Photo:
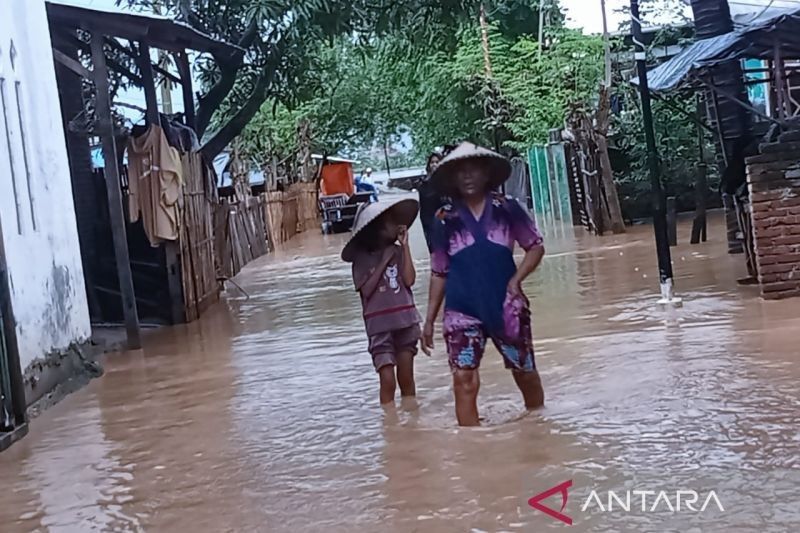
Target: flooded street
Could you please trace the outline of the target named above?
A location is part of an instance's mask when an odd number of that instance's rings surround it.
[[[728,257],[721,217],[715,217],[708,244],[673,248],[678,293],[686,300],[682,309],[657,307],[658,281],[651,227],[634,227],[625,236],[594,238],[581,229],[550,232],[544,264],[526,285],[533,300],[537,359],[547,395],[545,410],[525,415],[515,386],[496,351],[484,358],[479,405],[486,424],[479,429],[459,429],[455,423],[450,375],[440,338],[434,358],[417,357],[417,399],[386,413],[378,404],[378,381],[368,355],[357,296],[352,289],[349,267],[337,258],[346,236],[301,235],[282,250],[254,262],[236,280],[247,296],[229,284],[227,299],[193,325],[147,332],[144,351],[109,356],[105,375],[33,421],[30,435],[0,456],[0,521],[3,532],[163,531],[226,532],[382,531],[403,532],[535,531],[564,528],[564,524],[528,505],[528,498],[568,480],[573,481],[564,513],[574,520],[573,531],[800,531],[800,300],[763,302],[754,288],[737,288],[735,279],[744,275],[743,256]],[[638,498],[630,511],[606,512],[594,503],[581,511],[593,489],[605,505],[608,491],[666,491],[674,505],[676,490],[701,493],[698,508],[712,489],[725,509],[671,512],[666,505],[642,511]],[[420,282],[415,292],[422,310],[426,301],[428,261],[419,224],[412,230]],[[558,511],[562,504],[558,493],[545,503]],[[689,225],[680,226],[680,243],[688,242]]]

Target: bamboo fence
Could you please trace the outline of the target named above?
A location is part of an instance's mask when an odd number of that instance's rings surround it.
[[[182,207],[182,221],[180,235],[181,275],[186,322],[190,322],[197,319],[206,309],[219,299],[219,288],[215,263],[215,238],[213,222],[213,214],[214,200],[213,187],[209,185],[209,171],[204,164],[199,153],[187,153],[182,158],[182,167],[184,183]]]

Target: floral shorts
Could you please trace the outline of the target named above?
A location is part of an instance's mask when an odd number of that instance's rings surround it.
[[[500,336],[488,334],[480,320],[455,311],[446,310],[444,318],[444,335],[448,351],[449,362],[451,370],[462,369],[478,369],[484,354],[487,341],[490,338],[502,356],[506,367],[514,371],[527,373],[536,371],[534,355],[530,313],[527,309],[524,319],[520,320],[520,334],[516,340],[509,342]]]

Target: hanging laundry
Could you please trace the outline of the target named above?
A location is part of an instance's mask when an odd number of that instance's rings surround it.
[[[163,131],[159,126],[151,125],[143,135],[131,138],[128,144],[129,212],[131,222],[137,222],[141,216],[146,234],[152,246],[156,247],[164,241],[173,241],[179,238],[179,202],[182,191],[182,167],[179,152],[170,146]]]

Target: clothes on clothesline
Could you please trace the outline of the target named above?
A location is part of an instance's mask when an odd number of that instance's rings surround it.
[[[174,241],[178,239],[180,222],[179,209],[183,183],[181,158],[178,150],[170,146],[162,128],[151,124],[142,135],[130,138],[128,143],[129,215],[131,222],[137,222],[141,216],[145,232],[152,246],[156,247],[165,241]]]
[[[200,147],[198,136],[193,129],[165,114],[160,114],[160,121],[169,145],[183,153],[198,151]]]

